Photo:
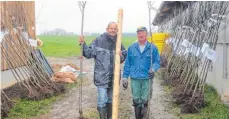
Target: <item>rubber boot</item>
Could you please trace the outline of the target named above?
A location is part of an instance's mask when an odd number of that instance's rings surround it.
[[[133,109],[135,109],[135,118],[138,119],[142,119],[141,116],[141,107],[137,107],[137,106]]]
[[[141,109],[140,104],[138,104],[136,100],[133,100],[133,104],[135,112],[135,118],[137,119],[141,119]]]
[[[107,108],[105,107],[97,107],[98,111],[99,111],[100,119],[107,119]]]
[[[112,119],[112,103],[107,103],[106,107],[107,105],[107,119]]]
[[[148,114],[148,102],[146,102],[145,104],[144,102],[144,107],[141,107],[141,118],[144,119],[149,119],[147,112]]]

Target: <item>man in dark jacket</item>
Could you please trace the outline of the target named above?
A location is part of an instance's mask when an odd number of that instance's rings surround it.
[[[108,24],[107,31],[95,39],[89,47],[85,43],[83,38],[81,36],[80,41],[81,45],[83,45],[83,56],[89,59],[90,58],[94,58],[95,62],[94,75],[94,84],[96,85],[98,92],[98,101],[97,108],[99,112],[100,116],[100,119],[111,119],[112,115],[112,101],[113,87],[114,73],[113,75],[114,69],[114,65],[116,42],[118,27],[116,23],[112,22]],[[122,44],[120,55],[121,57],[121,63],[125,60],[127,53],[127,52]]]

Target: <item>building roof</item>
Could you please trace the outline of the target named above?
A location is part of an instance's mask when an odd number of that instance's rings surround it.
[[[159,25],[162,24],[165,19],[168,18],[172,18],[176,16],[177,15],[175,10],[180,9],[185,10],[188,6],[188,4],[192,4],[194,2],[190,1],[163,1],[160,6],[156,15],[154,18],[153,23],[151,24],[155,25]]]

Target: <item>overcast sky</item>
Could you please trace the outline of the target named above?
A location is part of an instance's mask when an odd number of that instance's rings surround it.
[[[146,26],[148,29],[148,7],[146,1],[136,1],[125,0],[121,1],[91,1],[87,2],[85,12],[85,19],[84,32],[97,32],[101,33],[105,31],[107,24],[111,21],[117,22],[119,8],[122,8],[124,12],[123,19],[123,32],[135,32],[137,27],[142,26]],[[80,33],[81,19],[81,14],[78,5],[77,1],[73,0],[55,0],[55,2],[52,0],[38,0],[35,2],[36,8],[35,7],[36,17],[36,29],[37,35],[46,30],[51,30],[57,28],[62,28],[70,32]],[[157,8],[159,8],[161,1],[158,1],[153,5]],[[152,17],[157,13],[152,10]]]

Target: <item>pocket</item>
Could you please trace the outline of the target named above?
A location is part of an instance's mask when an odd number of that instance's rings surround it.
[[[133,54],[132,57],[135,58],[138,56],[135,54]]]
[[[131,58],[131,65],[136,65],[138,63],[136,62],[140,62],[139,61],[136,54],[134,54],[130,56]]]
[[[103,65],[103,63],[105,59],[104,60],[105,52],[106,51],[99,50],[95,53],[97,54],[96,61],[96,65],[99,66]]]
[[[149,55],[146,55],[146,59],[149,60],[151,60],[151,55],[147,54]]]
[[[100,48],[96,48],[96,57],[95,66],[100,70],[108,70],[108,68],[110,61],[110,57],[109,52],[108,52],[104,49]]]
[[[151,65],[151,54],[150,56],[149,54],[144,57],[144,63],[143,61],[144,65],[143,63],[144,67],[144,71],[147,72],[148,72],[149,69]]]
[[[106,51],[100,48],[97,48],[96,53],[98,56],[104,55],[106,52]]]
[[[99,71],[95,70],[94,73],[94,78],[95,76],[94,80],[95,78],[95,83],[99,85],[103,85],[108,83],[109,81],[109,72],[105,71]]]

